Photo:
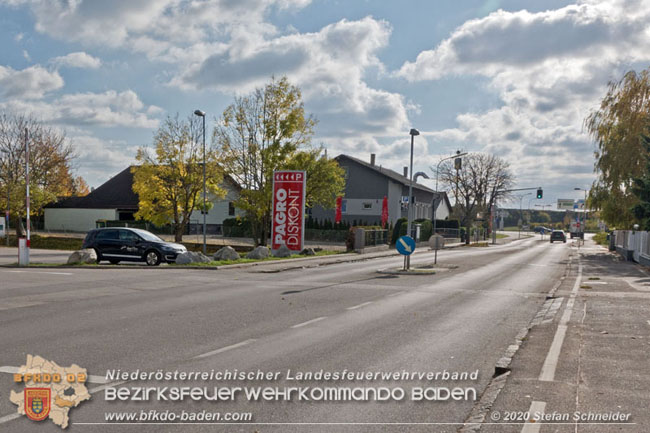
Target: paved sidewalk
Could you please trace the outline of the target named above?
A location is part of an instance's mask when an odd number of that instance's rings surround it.
[[[649,432],[650,427],[650,276],[638,265],[624,261],[588,239],[584,248],[572,248],[570,271],[537,317],[512,362],[510,375],[487,416],[481,432]],[[545,423],[502,424],[507,421],[516,423],[527,416],[538,416],[543,414],[549,417]]]

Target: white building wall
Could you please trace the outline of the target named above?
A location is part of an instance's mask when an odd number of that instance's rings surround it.
[[[345,198],[346,204],[346,210],[345,215],[350,215],[371,216],[375,217],[377,216],[381,216],[381,212],[383,199],[382,200],[374,199],[353,199]],[[370,205],[370,209],[366,208],[366,205]]]
[[[117,220],[117,213],[116,209],[93,209],[71,208],[44,208],[44,229],[51,231],[61,231],[86,232],[96,227],[96,221],[100,219],[113,220]]]
[[[443,220],[449,217],[451,213],[451,210],[447,205],[446,201],[442,200],[438,205],[438,207],[436,210],[436,219],[441,220]]]
[[[394,224],[401,216],[401,201],[402,185],[395,182],[388,180],[388,194],[389,216],[389,224],[392,223]]]
[[[235,215],[229,215],[229,203],[234,201],[240,197],[237,192],[224,186],[221,187],[225,187],[227,192],[225,198],[216,198],[213,194],[208,194],[208,200],[212,202],[213,206],[209,210],[206,216],[206,224],[210,225],[213,224],[222,224],[224,219],[232,218],[236,216],[244,216],[244,212],[242,210],[235,208]],[[202,224],[203,218],[200,209],[192,212],[190,219],[190,224]]]

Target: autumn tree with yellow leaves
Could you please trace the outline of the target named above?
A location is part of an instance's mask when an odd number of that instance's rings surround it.
[[[153,153],[146,146],[139,149],[136,156],[139,166],[133,168],[134,176],[133,190],[139,195],[139,211],[135,214],[136,218],[150,221],[157,225],[172,223],[176,242],[180,242],[194,210],[201,209],[203,205],[202,193],[203,189],[203,161],[202,126],[198,118],[191,116],[182,121],[177,114],[175,117],[168,117],[154,135]],[[226,192],[220,187],[223,178],[223,172],[219,163],[218,153],[210,145],[206,150],[205,160],[206,170],[206,186],[209,197],[223,198]],[[212,205],[208,199],[206,212]]]

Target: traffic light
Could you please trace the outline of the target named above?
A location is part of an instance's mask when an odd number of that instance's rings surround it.
[[[461,170],[462,168],[462,158],[458,157],[459,158],[455,158],[454,163],[455,169],[457,170]]]
[[[542,199],[543,197],[543,190],[540,188],[538,189],[537,190],[536,198],[538,199]]]

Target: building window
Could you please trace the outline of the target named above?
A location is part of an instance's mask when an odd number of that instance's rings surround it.
[[[228,215],[231,216],[235,216],[235,207],[233,202],[229,202],[228,205]]]
[[[342,198],[341,205],[341,211],[344,215],[347,211],[347,200],[343,199]]]
[[[363,209],[365,210],[372,209],[372,203],[370,202],[364,202],[363,205]]]

